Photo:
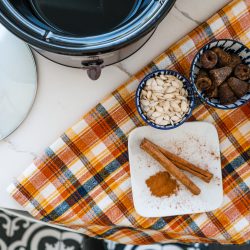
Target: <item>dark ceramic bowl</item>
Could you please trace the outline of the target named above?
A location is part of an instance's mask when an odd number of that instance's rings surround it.
[[[247,103],[250,99],[250,91],[244,96],[236,101],[235,103],[230,104],[226,105],[222,105],[218,99],[212,98],[207,97],[204,93],[197,89],[196,84],[195,84],[198,73],[199,72],[201,67],[200,62],[201,55],[206,51],[211,49],[215,47],[217,47],[221,48],[227,52],[233,53],[240,56],[243,62],[249,66],[250,66],[250,49],[248,48],[243,44],[237,41],[228,39],[221,39],[223,40],[219,40],[213,41],[205,45],[196,55],[193,61],[191,66],[190,77],[191,82],[194,89],[195,90],[202,101],[213,107],[226,110],[233,109],[237,108]]]
[[[194,98],[194,93],[191,85],[189,81],[183,76],[177,72],[176,71],[168,70],[157,70],[147,75],[140,83],[137,89],[135,98],[136,100],[136,105],[138,112],[142,118],[146,123],[152,127],[157,128],[155,129],[167,130],[176,128],[183,124],[191,115],[193,110],[195,101]],[[176,77],[183,82],[184,89],[185,88],[188,92],[188,99],[190,103],[189,109],[188,111],[182,119],[182,120],[177,123],[173,125],[164,125],[166,126],[156,124],[150,121],[144,114],[140,105],[140,100],[141,92],[144,88],[146,84],[147,81],[151,78],[153,78],[160,75],[172,75]]]

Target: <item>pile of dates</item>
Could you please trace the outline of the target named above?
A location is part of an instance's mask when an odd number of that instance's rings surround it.
[[[207,97],[219,99],[220,103],[224,105],[230,104],[235,102],[242,97],[250,90],[250,86],[249,82],[250,78],[250,67],[244,63],[240,57],[235,54],[229,53],[218,47],[205,51],[202,55],[200,59],[201,69],[198,74],[196,81],[196,85],[199,90],[204,93]]]

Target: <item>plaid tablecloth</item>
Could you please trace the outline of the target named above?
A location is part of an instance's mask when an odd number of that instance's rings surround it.
[[[224,202],[220,209],[209,213],[152,219],[140,217],[135,211],[132,200],[127,145],[127,136],[136,127],[144,125],[137,112],[134,101],[135,90],[140,80],[147,73],[157,68],[169,68],[174,69],[188,76],[191,62],[198,49],[211,39],[222,38],[231,38],[239,40],[248,46],[250,45],[250,0],[234,0],[209,19],[167,50],[123,85],[117,89],[88,113],[78,122],[68,130],[46,150],[44,155],[38,159],[9,187],[9,191],[13,197],[17,201],[36,218],[43,221],[63,225],[93,237],[104,238],[126,244],[147,244],[158,242],[178,241],[183,242],[197,242],[244,243],[250,239],[250,194],[249,190],[250,182],[250,103],[236,110],[226,111],[211,108],[202,104],[197,107],[193,113],[191,120],[208,121],[215,125],[219,134],[221,150],[224,191]]]

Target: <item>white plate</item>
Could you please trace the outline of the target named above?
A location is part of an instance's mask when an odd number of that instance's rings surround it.
[[[0,140],[5,138],[10,134],[23,122],[30,110],[35,98],[37,87],[37,75],[35,62],[31,51],[28,45],[13,35],[0,24],[0,96]]]
[[[138,214],[144,217],[161,217],[206,212],[217,209],[222,204],[223,198],[223,191],[221,165],[219,143],[218,135],[215,127],[211,124],[203,122],[189,122],[173,130],[164,131],[155,129],[149,126],[137,128],[130,133],[128,143],[132,190],[135,208]],[[164,171],[163,167],[140,148],[140,144],[144,137],[174,153],[202,168],[207,169],[215,175],[209,184],[190,174],[185,172],[201,190],[201,194],[197,196],[193,195],[181,184],[177,194],[167,197],[158,198],[152,195],[146,184],[147,179],[159,172]]]

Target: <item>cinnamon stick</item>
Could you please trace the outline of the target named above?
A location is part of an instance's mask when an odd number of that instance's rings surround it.
[[[173,176],[180,182],[190,191],[195,195],[199,195],[201,191],[198,186],[194,183],[177,167],[167,158],[163,155],[161,151],[153,144],[149,141],[145,139],[144,139],[141,144],[140,147],[150,155],[156,160]]]
[[[165,156],[166,157],[172,161],[177,167],[190,173],[197,177],[198,177],[208,183],[210,182],[213,177],[213,174],[209,172],[198,167],[184,159],[172,153],[161,147],[146,139],[144,139],[151,143],[161,151]]]
[[[213,174],[209,173],[209,176],[205,175],[204,175],[198,171],[195,171],[195,169],[193,169],[187,166],[175,161],[172,162],[178,167],[178,168],[188,172],[197,177],[201,179],[207,183],[209,183],[213,177]],[[197,168],[200,170],[200,168],[196,167]]]

